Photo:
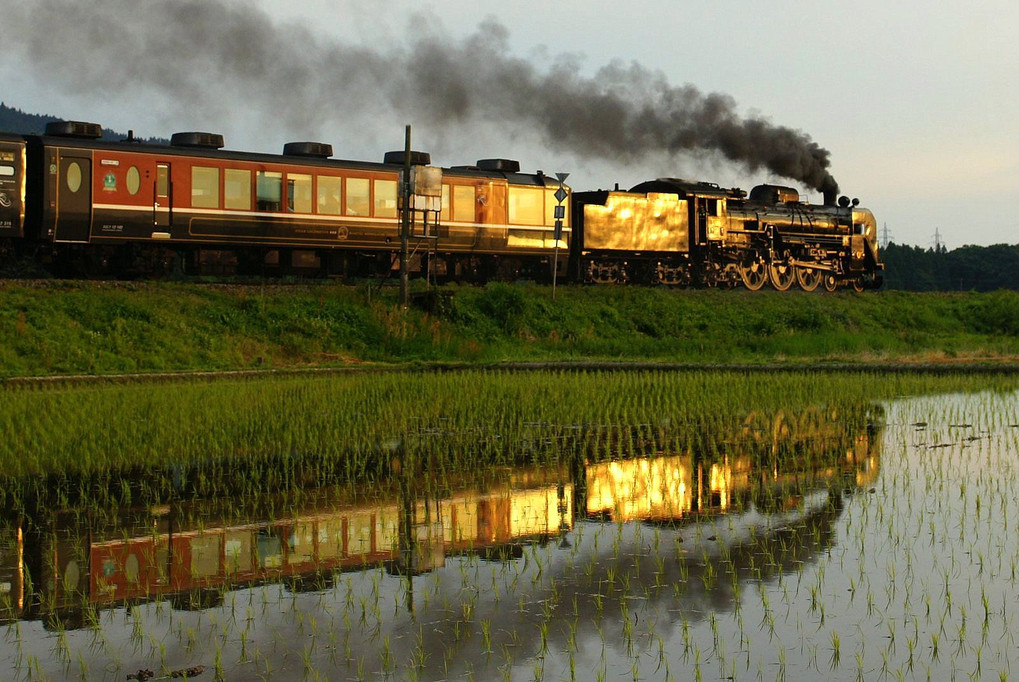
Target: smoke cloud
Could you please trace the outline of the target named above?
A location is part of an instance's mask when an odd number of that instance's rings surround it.
[[[550,148],[584,159],[614,160],[631,165],[663,152],[677,156],[715,154],[752,172],[765,170],[823,191],[838,191],[829,170],[829,152],[800,131],[773,124],[761,117],[741,117],[735,100],[726,94],[704,93],[691,85],[672,86],[662,74],[637,64],[609,63],[592,76],[582,75],[579,63],[562,56],[543,66],[510,55],[507,29],[492,20],[481,24],[475,33],[457,42],[439,28],[416,25],[410,39],[398,47],[371,47],[331,41],[303,26],[279,23],[245,3],[223,0],[105,0],[97,4],[70,0],[37,0],[5,8],[5,50],[18,52],[44,85],[69,93],[99,95],[113,102],[151,98],[153,106],[184,107],[228,116],[239,111],[288,130],[318,130],[325,121],[339,123],[388,118],[441,129],[447,137],[479,124],[529,131]]]

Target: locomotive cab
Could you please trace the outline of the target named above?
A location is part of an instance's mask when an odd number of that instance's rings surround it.
[[[881,285],[883,278],[884,263],[880,263],[876,219],[870,210],[857,207],[853,207],[852,214],[853,236],[853,253],[854,269],[859,269],[873,274],[873,280],[868,284],[875,288]]]

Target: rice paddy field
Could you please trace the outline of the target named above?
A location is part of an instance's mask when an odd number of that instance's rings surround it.
[[[0,678],[29,680],[126,679],[293,680],[553,680],[1012,679],[1019,552],[1019,377],[1009,374],[954,375],[809,372],[574,372],[465,370],[115,384],[6,386],[0,389],[0,619]]]

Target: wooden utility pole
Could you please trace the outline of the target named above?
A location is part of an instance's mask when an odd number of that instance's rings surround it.
[[[409,307],[409,242],[411,214],[411,125],[407,125],[405,136],[405,150],[403,179],[401,188],[402,204],[400,243],[400,303],[403,308]]]

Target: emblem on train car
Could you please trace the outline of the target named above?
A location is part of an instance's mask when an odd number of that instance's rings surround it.
[[[0,192],[0,207],[6,208],[10,208],[12,206],[12,202],[8,195],[5,193]]]
[[[112,172],[105,174],[103,183],[105,191],[116,191],[117,187],[116,177]]]

